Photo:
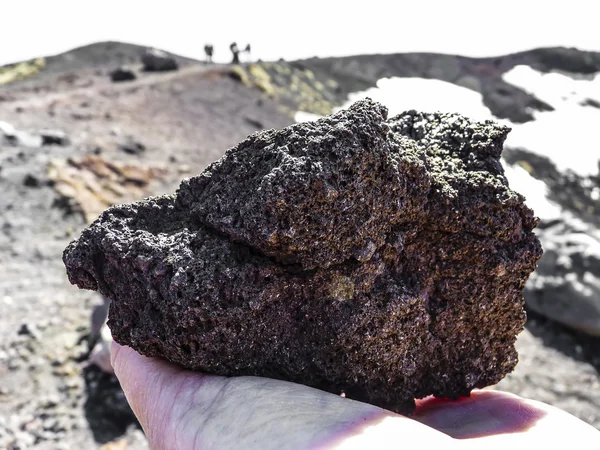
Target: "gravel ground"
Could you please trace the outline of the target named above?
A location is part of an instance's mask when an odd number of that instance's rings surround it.
[[[70,138],[68,145],[29,147],[0,141],[0,420],[0,448],[17,449],[103,448],[108,449],[142,449],[148,447],[115,378],[87,364],[91,309],[103,301],[96,293],[77,290],[67,282],[61,258],[64,247],[87,224],[76,202],[57,191],[48,171],[53,161],[97,157],[104,161],[144,168],[159,167],[163,175],[147,182],[134,195],[151,195],[173,191],[181,178],[199,171],[233,145],[258,128],[282,127],[292,122],[277,103],[258,89],[248,88],[228,76],[227,68],[190,65],[174,73],[140,74],[136,81],[111,85],[107,74],[113,66],[76,69],[70,72],[52,70],[46,75],[0,88],[0,120],[33,134],[44,128],[64,130]],[[553,404],[600,428],[600,370],[599,340],[576,334],[531,313],[527,328],[519,338],[520,363],[515,371],[497,386],[502,389]],[[125,142],[137,141],[144,149],[137,153],[123,150]]]

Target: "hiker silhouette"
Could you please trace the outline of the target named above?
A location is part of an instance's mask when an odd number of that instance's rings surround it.
[[[230,45],[230,49],[233,55],[232,64],[239,64],[240,62],[239,55],[240,51],[238,47],[236,42],[232,42]]]
[[[211,44],[207,44],[204,46],[204,50],[206,57],[206,63],[208,64],[212,63],[212,58],[214,50],[213,45]]]

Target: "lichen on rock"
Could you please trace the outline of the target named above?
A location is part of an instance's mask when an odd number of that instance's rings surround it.
[[[97,290],[112,300],[109,323],[114,339],[149,356],[159,356],[192,369],[226,376],[251,375],[290,380],[402,412],[411,412],[415,399],[429,395],[454,398],[500,381],[518,362],[514,342],[525,322],[522,289],[541,254],[541,246],[532,231],[537,222],[520,195],[509,189],[499,158],[508,129],[492,122],[475,123],[457,114],[426,114],[410,111],[388,120],[386,107],[366,99],[321,120],[253,134],[197,176],[183,181],[177,193],[108,209],[65,250],[64,259],[71,282],[82,288]]]

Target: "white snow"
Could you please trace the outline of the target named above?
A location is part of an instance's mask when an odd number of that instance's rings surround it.
[[[356,101],[368,97],[387,106],[391,117],[404,111],[412,109],[429,112],[439,111],[444,112],[457,112],[477,120],[493,119],[491,112],[482,102],[481,94],[466,88],[447,82],[439,80],[418,78],[400,78],[395,77],[380,79],[375,87],[362,92],[353,93],[349,95],[349,99],[341,108],[346,108]]]
[[[504,75],[504,80],[530,93],[554,107],[556,111],[544,112],[534,111],[535,120],[524,124],[513,125],[513,130],[509,135],[505,145],[513,147],[521,147],[531,152],[549,157],[561,172],[569,169],[583,176],[598,174],[600,155],[600,140],[597,135],[600,124],[600,109],[581,105],[584,100],[589,99],[600,101],[600,73],[590,79],[575,79],[559,73],[542,74],[528,66],[517,66]]]
[[[543,220],[553,220],[561,217],[563,212],[560,206],[548,198],[548,189],[545,183],[532,177],[526,170],[518,165],[510,166],[503,161],[506,175],[511,189],[525,196],[527,206],[534,210],[535,214]]]
[[[297,111],[294,118],[296,122],[304,122],[313,121],[317,120],[323,116],[303,111]]]
[[[581,106],[581,102],[588,98],[600,101],[600,73],[594,77],[576,79],[557,73],[542,74],[527,66],[517,66],[503,76],[506,81],[523,89],[553,106],[556,111],[546,112],[534,112],[535,120],[524,124],[517,124],[495,118],[484,104],[480,93],[444,81],[418,78],[386,78],[379,80],[376,87],[364,91],[350,94],[347,102],[339,109],[346,108],[356,101],[368,97],[387,106],[391,117],[406,110],[413,109],[430,112],[438,111],[459,113],[476,120],[492,119],[510,126],[512,130],[507,139],[506,146],[521,147],[530,152],[547,156],[562,170],[570,169],[584,176],[598,173],[598,162],[600,158],[600,140],[597,135],[600,128],[600,108]],[[548,190],[544,182],[534,179],[523,167],[504,165],[511,188],[527,197],[526,202],[541,219],[550,220],[563,216],[564,212],[559,205],[548,199]],[[319,116],[304,112],[297,112],[296,121],[317,120]],[[593,195],[600,196],[595,190]]]
[[[15,127],[6,122],[2,121],[0,121],[0,133],[4,134],[6,136],[14,136],[16,133]]]
[[[571,77],[563,73],[554,72],[546,73],[542,73],[526,65],[519,65],[503,74],[504,81],[535,95],[535,96],[556,108],[559,108],[565,104],[584,100],[587,98],[598,98],[600,95],[600,86],[598,77],[577,75]]]

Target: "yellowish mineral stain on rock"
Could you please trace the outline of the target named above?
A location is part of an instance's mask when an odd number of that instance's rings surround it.
[[[355,289],[355,285],[354,280],[346,276],[338,275],[334,275],[333,279],[329,285],[329,292],[332,297],[337,300],[342,301],[351,299],[354,295]]]

